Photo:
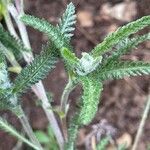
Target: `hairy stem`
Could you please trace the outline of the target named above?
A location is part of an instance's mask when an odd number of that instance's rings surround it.
[[[134,143],[132,149],[132,150],[136,150],[138,145],[138,143],[142,135],[142,134],[146,120],[147,119],[150,108],[150,96],[149,94],[148,98],[145,109],[144,110],[142,118],[137,132]]]
[[[46,95],[46,93],[43,85],[41,81],[38,82],[40,83],[35,84],[32,88],[32,89],[39,99],[41,99],[42,103],[43,103],[42,106],[45,112],[49,122],[53,130],[55,135],[60,148],[62,150],[64,145],[64,141],[61,131],[54,114],[52,110],[50,110],[51,106],[51,104],[50,104]],[[28,35],[26,29],[26,28],[24,24],[17,21],[15,22],[17,23],[21,36],[24,43],[27,48],[31,48],[29,41]],[[26,53],[23,55],[25,60],[29,65],[33,59],[33,55],[30,53]],[[20,10],[23,10],[23,7],[22,9],[20,5]],[[8,10],[11,11],[11,10],[12,9]],[[14,12],[10,13],[13,14],[13,13]],[[18,14],[19,16],[19,13]]]
[[[32,142],[39,147],[40,150],[44,150],[43,149],[41,145],[35,136],[31,126],[30,125],[30,124],[25,114],[24,113],[24,112],[21,107],[22,114],[21,112],[21,116],[18,116],[21,123],[23,127],[23,128]]]

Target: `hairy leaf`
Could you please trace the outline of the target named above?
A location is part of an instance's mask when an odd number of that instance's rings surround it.
[[[0,42],[7,48],[12,51],[16,58],[18,59],[22,58],[22,52],[26,51],[30,51],[29,50],[25,48],[23,43],[22,42],[11,35],[10,36],[9,32],[5,31],[1,25],[0,26]]]
[[[3,54],[0,53],[0,109],[12,109],[18,106],[18,101],[16,97],[14,96],[16,95],[12,95],[11,92],[11,84],[9,79],[7,70],[6,65],[5,59]]]
[[[72,2],[68,5],[67,4],[67,8],[63,15],[63,16],[60,20],[60,21],[58,25],[58,29],[60,30],[61,34],[63,34],[66,38],[71,39],[69,38],[73,36],[74,35],[70,32],[73,32],[75,28],[73,26],[76,22],[75,8]]]
[[[150,40],[150,33],[146,34],[142,36],[138,36],[134,38],[131,39],[127,38],[120,42],[116,47],[117,50],[114,51],[110,57],[105,61],[111,61],[119,59],[120,57],[121,56],[127,53],[128,52],[130,52],[134,47],[135,49],[137,45],[147,40]]]
[[[64,47],[64,48],[61,49],[61,54],[63,58],[71,68],[74,68],[77,64],[79,61],[79,60],[75,55],[75,54],[71,52],[71,51]]]
[[[36,150],[40,150],[37,146],[32,143],[22,135],[20,133],[19,134],[17,130],[16,132],[16,129],[5,120],[4,119],[0,117],[0,127],[3,131],[7,132],[11,135],[17,138],[19,138],[17,139],[27,144],[31,147],[35,149]]]
[[[115,61],[108,63],[108,64],[101,68],[97,69],[97,71],[95,73],[98,79],[102,80],[113,79],[120,79],[126,76],[135,76],[146,75],[150,74],[150,63],[146,63],[138,61],[136,62],[132,62],[128,61],[122,62]]]
[[[83,101],[83,106],[82,106],[79,118],[79,122],[84,125],[86,125],[91,122],[95,115],[98,109],[98,106],[101,92],[103,88],[103,87],[102,83],[100,83],[96,80],[95,80],[92,78],[87,77],[83,77],[81,80],[84,92],[83,93],[82,99]]]
[[[39,80],[43,79],[47,75],[50,70],[51,70],[56,66],[54,66],[57,60],[57,59],[54,55],[53,57],[53,52],[55,49],[55,47],[51,45],[52,46],[47,45],[41,53],[41,54],[34,59],[32,63],[22,70],[22,71],[15,80],[14,85],[13,92],[15,93],[19,93],[23,92],[28,88],[39,81]]]
[[[37,18],[33,16],[28,15],[24,15],[20,17],[21,21],[23,21],[25,24],[30,26],[36,29],[37,29],[42,32],[46,33],[53,43],[55,44],[56,48],[61,49],[63,47],[69,47],[70,49],[68,42],[68,41],[55,26],[52,25],[48,22],[46,20]]]
[[[121,40],[122,40],[132,34],[135,33],[140,30],[144,28],[145,27],[150,25],[150,16],[145,16],[141,18],[124,26],[117,29],[118,30],[110,34],[105,38],[103,42],[97,45],[92,52],[93,55],[96,56],[100,55],[110,50],[111,50],[112,46],[113,46],[119,42]]]

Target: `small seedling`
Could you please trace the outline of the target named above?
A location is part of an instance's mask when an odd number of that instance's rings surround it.
[[[141,61],[123,61],[120,57],[129,52],[141,43],[147,40],[150,40],[150,33],[142,35],[135,35],[131,38],[129,36],[150,25],[150,16],[145,16],[122,27],[118,28],[115,32],[111,33],[100,43],[93,48],[90,53],[83,52],[81,58],[77,57],[74,49],[70,42],[73,35],[74,27],[76,21],[75,8],[72,2],[67,7],[63,15],[58,24],[54,26],[44,19],[40,19],[30,15],[26,15],[23,11],[23,1],[17,2],[16,0],[16,7],[20,6],[20,9],[16,9],[13,3],[1,1],[1,4],[5,4],[6,10],[7,13],[3,14],[6,22],[9,32],[5,31],[1,25],[0,28],[0,108],[10,110],[16,114],[20,119],[24,128],[32,143],[26,142],[29,145],[36,149],[42,150],[43,148],[37,140],[26,118],[21,107],[21,95],[27,91],[31,86],[34,92],[41,101],[41,104],[47,116],[55,136],[60,150],[73,150],[75,145],[78,129],[84,125],[88,125],[93,119],[98,109],[98,105],[100,101],[100,97],[103,90],[103,84],[105,80],[116,79],[120,79],[126,76],[131,77],[131,76],[150,75],[150,63]],[[66,72],[68,76],[68,83],[63,92],[60,102],[61,103],[58,112],[64,115],[59,115],[60,117],[61,127],[59,127],[53,112],[54,109],[49,102],[42,84],[41,80],[45,78],[51,70],[55,69],[56,63],[61,60],[64,62]],[[42,32],[48,36],[49,41],[43,47],[40,54],[33,59],[32,50],[29,43],[28,38],[24,24],[32,27]],[[68,97],[71,92],[77,85],[82,85],[83,91],[80,106],[74,114],[74,117],[68,122],[66,122],[67,113],[71,105],[68,101]],[[9,15],[9,11],[15,20],[19,30],[22,39],[18,38],[17,34],[13,31],[13,24],[9,25],[7,23],[11,21]],[[35,134],[41,142],[47,142],[49,137],[42,132],[39,132]],[[9,79],[8,70],[12,72],[18,73],[17,77],[13,80]],[[28,65],[23,69],[19,63],[24,58]],[[12,134],[12,130],[7,130],[7,126],[3,126],[3,120],[0,121],[0,126]],[[7,67],[5,57],[11,66]],[[20,139],[19,134],[14,135]],[[112,55],[107,55],[109,51]],[[25,142],[24,137],[21,140]]]

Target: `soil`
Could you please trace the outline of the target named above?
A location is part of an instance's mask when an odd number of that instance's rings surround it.
[[[117,131],[116,139],[125,133],[128,133],[131,137],[133,142],[137,130],[146,99],[148,94],[150,83],[150,76],[141,76],[143,77],[125,78],[121,80],[109,81],[105,82],[104,91],[101,97],[101,102],[99,106],[99,110],[94,120],[88,127],[84,127],[79,134],[79,139],[83,140],[86,135],[91,131],[91,126],[96,123],[103,119],[106,119],[108,123],[114,127]],[[100,15],[100,10],[104,3],[109,3],[113,6],[125,1],[121,0],[112,0],[111,2],[108,0],[72,0],[76,6],[76,11],[88,10],[92,13],[93,21],[93,25],[88,27],[82,27],[78,21],[77,23],[75,33],[72,43],[75,48],[77,56],[80,56],[82,51],[88,51],[92,49],[95,45],[97,43],[103,40],[103,39],[109,31],[114,29],[110,27],[116,26],[115,27],[128,23],[110,17],[106,18]],[[64,0],[25,0],[26,12],[33,15],[44,18],[48,20],[53,24],[56,24],[66,5],[70,1]],[[37,98],[32,95],[34,94],[30,91],[23,96],[23,107],[25,111],[29,118],[34,130],[40,129],[45,130],[48,123],[44,114],[44,113],[40,107],[36,105]],[[52,91],[54,98],[53,105],[58,105],[62,91],[67,81],[67,77],[64,71],[63,63],[59,62],[55,70],[43,81],[47,91]],[[150,61],[150,44],[146,42],[141,45],[134,51],[130,55],[126,55],[123,59],[135,60],[139,60]],[[47,37],[39,32],[31,28],[28,28],[31,43],[34,50],[34,54],[39,54],[41,49],[41,45],[47,41]],[[0,150],[10,150],[15,146],[16,140],[0,130],[0,139]],[[132,19],[134,20],[143,16],[150,14],[150,9],[149,0],[142,0],[140,1],[136,1],[136,9],[138,10],[136,16]],[[137,150],[146,150],[146,148],[150,142],[150,117],[148,117],[144,130],[144,132],[140,142]],[[21,125],[14,115],[7,111],[2,111],[1,114],[3,116],[19,130],[21,129]],[[75,104],[75,100],[78,99],[81,92],[80,88],[76,88],[71,94],[69,98],[72,104]],[[83,145],[78,143],[80,149],[84,149]],[[149,31],[148,27],[146,30],[142,31],[142,33]],[[83,137],[80,135],[83,134],[83,129],[85,133]]]

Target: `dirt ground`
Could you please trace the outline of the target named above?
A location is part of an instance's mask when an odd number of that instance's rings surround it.
[[[92,125],[97,123],[103,119],[107,120],[107,123],[116,129],[115,137],[118,141],[126,137],[128,141],[130,138],[129,145],[133,142],[139,123],[144,106],[147,97],[150,84],[150,76],[141,76],[143,77],[126,78],[115,81],[109,81],[105,83],[104,90],[102,95],[98,113],[92,123],[87,127],[82,128],[80,131],[77,144],[80,149],[85,149],[83,145],[86,136],[90,133]],[[82,51],[89,51],[109,33],[115,30],[118,26],[123,25],[130,21],[141,17],[145,15],[150,15],[150,9],[149,0],[110,0],[73,0],[76,7],[77,17],[78,21],[76,25],[75,34],[72,43],[75,47],[76,53],[79,57]],[[66,5],[70,1],[64,0],[25,0],[26,12],[30,14],[48,19],[51,23],[56,24]],[[47,90],[52,92],[54,97],[53,105],[58,105],[60,101],[60,97],[64,86],[67,81],[62,62],[60,62],[52,73],[44,80],[44,84]],[[27,94],[25,94],[23,101],[24,109],[28,115],[34,130],[40,129],[45,130],[48,123],[42,109],[35,105],[36,97],[33,97],[31,91]],[[123,59],[134,60],[139,60],[150,61],[150,43],[146,42],[137,48],[130,54],[123,57]],[[41,49],[41,45],[47,41],[47,37],[31,28],[28,28],[31,42],[34,50],[34,54],[39,54]],[[10,150],[14,147],[16,140],[5,133],[0,131],[0,150]],[[144,132],[138,147],[138,150],[146,150],[146,148],[150,142],[150,116],[149,116],[145,125]],[[7,111],[4,111],[0,113],[18,129],[21,129],[20,124],[16,117]],[[78,99],[81,92],[80,88],[76,88],[71,94],[69,98],[72,104],[75,104],[75,100]],[[122,13],[118,6],[123,7],[122,4],[128,4],[129,8]],[[140,33],[145,33],[150,30],[148,28]],[[113,147],[109,148],[113,150]],[[120,14],[120,16],[116,15]]]

